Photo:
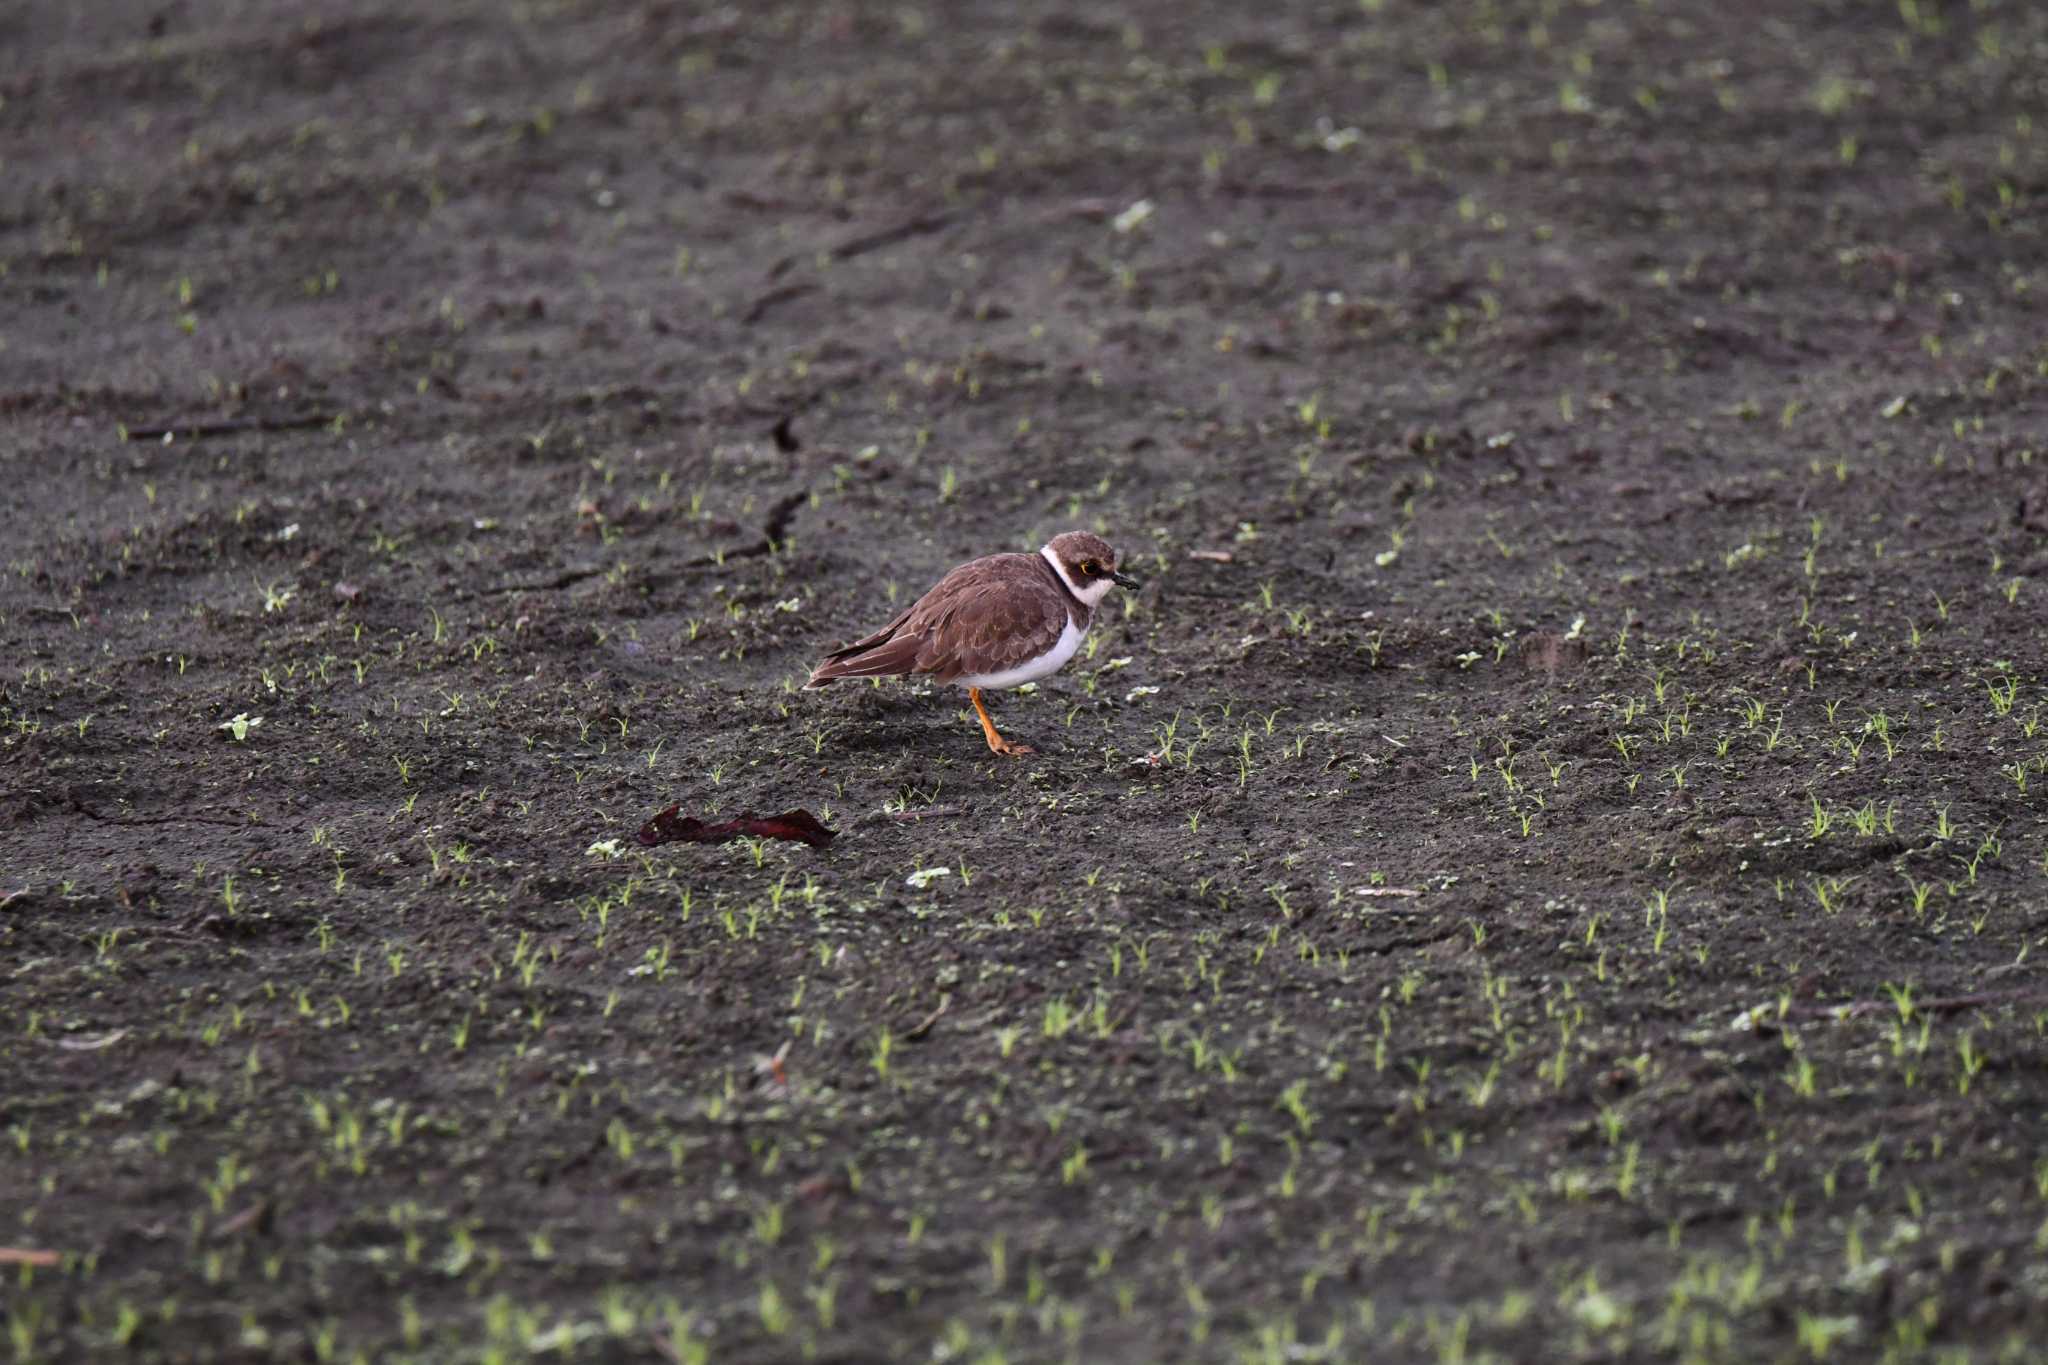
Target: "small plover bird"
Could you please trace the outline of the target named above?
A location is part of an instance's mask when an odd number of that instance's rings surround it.
[[[832,653],[814,669],[805,687],[813,690],[839,679],[921,674],[966,688],[992,752],[1013,756],[1033,753],[1032,747],[1006,740],[997,731],[982,700],[982,691],[1011,688],[1049,676],[1067,663],[1080,647],[1094,612],[1113,585],[1136,590],[1140,580],[1118,571],[1116,551],[1099,536],[1077,530],[1056,536],[1035,554],[1005,553],[979,558],[950,570],[934,587],[882,628]]]

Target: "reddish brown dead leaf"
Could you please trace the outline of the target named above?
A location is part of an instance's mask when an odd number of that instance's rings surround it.
[[[793,809],[778,815],[762,817],[746,811],[736,818],[715,824],[708,824],[693,817],[680,817],[679,806],[671,806],[651,818],[638,832],[637,839],[641,845],[650,847],[672,842],[724,842],[747,837],[758,837],[803,842],[814,847],[825,847],[837,836],[806,810]]]

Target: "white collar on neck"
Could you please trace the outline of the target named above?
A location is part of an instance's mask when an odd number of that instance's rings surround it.
[[[1106,577],[1082,585],[1075,582],[1050,546],[1041,547],[1040,554],[1048,563],[1075,598],[1091,609],[1098,606],[1114,585],[1112,581]]]

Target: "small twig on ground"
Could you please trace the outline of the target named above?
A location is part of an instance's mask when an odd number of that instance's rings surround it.
[[[1267,179],[1255,181],[1233,180],[1223,182],[1219,187],[1225,194],[1252,199],[1310,199],[1328,197],[1340,197],[1357,193],[1358,182],[1334,180],[1317,182],[1298,182]]]
[[[83,815],[106,824],[130,826],[146,826],[197,823],[219,825],[237,828],[262,822],[250,818],[228,815],[211,815],[199,813],[155,816],[112,816],[95,809],[74,798],[69,802],[72,808]]]
[[[784,1040],[773,1054],[757,1055],[753,1063],[753,1072],[757,1078],[766,1078],[760,1082],[768,1096],[775,1099],[786,1098],[791,1090],[791,1082],[785,1065],[791,1044],[789,1040]]]
[[[213,1230],[211,1236],[216,1240],[228,1239],[252,1227],[260,1227],[271,1211],[268,1199],[259,1199],[247,1208],[228,1219]]]
[[[950,1005],[950,994],[942,994],[939,1005],[919,1022],[904,1033],[903,1037],[904,1041],[914,1041],[923,1038],[939,1020],[943,1016],[948,1012]]]
[[[780,286],[767,292],[755,299],[741,316],[741,323],[750,326],[756,324],[776,305],[815,291],[816,285],[798,283]]]
[[[774,553],[785,540],[788,525],[797,509],[809,501],[810,489],[785,495],[770,508],[759,539],[748,544],[700,556],[683,562],[676,567],[687,568],[721,565],[730,560],[765,556]],[[477,590],[479,596],[500,595],[509,593],[559,591],[609,571],[605,566],[588,566],[564,571],[551,579],[495,585]]]
[[[1910,999],[1903,1005],[1913,1013],[1946,1013],[1993,1005],[2039,1003],[2048,1002],[2048,992],[2013,990],[2007,991],[1983,992],[1924,1000]],[[1891,1000],[1864,1000],[1834,1005],[1794,1005],[1785,1017],[1844,1019],[1898,1012],[1903,1006]]]
[[[566,570],[551,579],[537,582],[521,582],[491,586],[479,590],[479,595],[494,595],[526,591],[558,591],[607,572],[606,568],[594,566]]]
[[[919,215],[893,226],[849,239],[826,250],[825,257],[835,262],[849,260],[907,239],[941,230],[953,222],[956,214],[942,210]],[[778,260],[767,273],[770,280],[779,278],[795,265],[800,258],[793,255]]]
[[[912,822],[924,819],[953,817],[964,813],[968,808],[962,805],[954,804],[888,812],[888,819],[899,822]]]
[[[764,556],[775,552],[785,538],[786,528],[796,509],[808,501],[810,494],[808,489],[785,496],[770,508],[760,539],[750,544],[700,556],[684,563],[683,567],[701,567],[719,564],[734,559]]]
[[[231,419],[210,422],[170,423],[155,425],[122,425],[121,430],[128,441],[192,438],[238,434],[251,431],[268,432],[313,429],[331,425],[338,419],[335,413],[316,413],[296,417]]]
[[[128,1035],[128,1029],[122,1028],[97,1037],[81,1038],[63,1038],[50,1040],[54,1046],[71,1051],[98,1051],[118,1043]]]

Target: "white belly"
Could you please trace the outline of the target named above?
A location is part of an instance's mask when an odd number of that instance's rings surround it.
[[[1086,632],[1068,617],[1058,640],[1050,651],[1038,658],[1001,672],[959,677],[955,681],[958,686],[989,690],[1012,688],[1050,676],[1070,661],[1079,648]]]

